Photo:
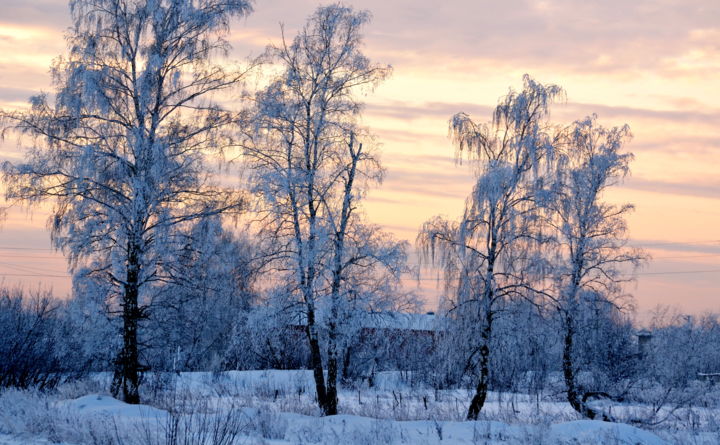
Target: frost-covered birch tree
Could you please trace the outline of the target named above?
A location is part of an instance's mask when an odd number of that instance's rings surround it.
[[[122,347],[117,356],[113,387],[129,403],[138,403],[141,372],[145,369],[138,343],[139,322],[146,318],[152,285],[169,280],[166,266],[181,243],[176,243],[173,235],[197,219],[238,208],[240,201],[236,194],[216,186],[205,162],[207,154],[233,143],[228,127],[238,117],[213,102],[213,94],[233,88],[244,74],[239,70],[218,64],[228,47],[225,37],[231,18],[244,16],[251,11],[250,0],[70,0],[72,25],[67,34],[68,54],[55,60],[51,70],[56,90],[54,100],[44,94],[33,97],[29,111],[3,111],[0,116],[5,127],[19,131],[28,147],[25,163],[3,165],[7,199],[35,203],[50,200],[54,205],[49,223],[54,245],[66,254],[72,269],[82,263],[92,265],[92,273],[111,285],[109,298],[116,298],[122,321]]]
[[[595,115],[574,123],[568,131],[563,149],[557,154],[555,167],[556,179],[554,187],[555,197],[547,202],[549,222],[555,233],[556,244],[554,257],[556,290],[554,298],[563,323],[564,336],[562,366],[569,402],[576,411],[591,419],[601,416],[605,420],[611,420],[605,414],[599,413],[587,405],[576,380],[577,368],[575,342],[580,333],[581,310],[588,307],[588,302],[599,297],[608,304],[618,303],[623,283],[629,281],[628,276],[646,259],[643,251],[627,246],[627,229],[625,217],[633,208],[630,204],[614,205],[604,201],[606,190],[622,181],[629,171],[629,164],[633,157],[631,153],[623,153],[622,148],[630,137],[629,126],[605,128],[597,124]]]
[[[490,349],[494,320],[510,298],[530,297],[534,290],[532,286],[543,263],[537,253],[537,246],[544,242],[539,215],[539,202],[548,194],[544,189],[543,176],[556,142],[555,133],[547,121],[548,106],[563,93],[560,87],[538,83],[526,75],[522,91],[512,91],[497,104],[491,124],[474,123],[467,114],[459,113],[450,119],[450,132],[459,161],[466,155],[477,176],[472,192],[466,201],[464,213],[458,222],[435,217],[424,224],[418,237],[418,243],[425,256],[443,269],[452,329],[460,337],[455,343],[466,373],[475,375],[475,393],[468,408],[467,419],[476,420],[487,397],[490,374]]]
[[[362,90],[369,90],[389,75],[390,67],[373,64],[362,52],[362,28],[370,19],[369,13],[337,5],[319,7],[293,41],[269,48],[269,54],[282,71],[257,98],[257,122],[246,151],[248,160],[254,171],[255,190],[263,201],[265,235],[272,237],[278,248],[276,266],[287,293],[301,310],[300,323],[304,324],[309,347],[319,406],[326,415],[337,414],[337,381],[343,330],[348,321],[347,310],[354,306],[352,275],[370,277],[379,270],[390,271],[396,278],[404,264],[405,246],[390,239],[363,223],[358,206],[368,186],[382,179],[383,171],[375,154],[370,148],[372,139],[357,123],[362,106],[357,97]]]

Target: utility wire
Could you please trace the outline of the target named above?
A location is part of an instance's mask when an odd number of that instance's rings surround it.
[[[40,274],[48,272],[55,274],[60,274],[64,271],[52,270],[40,270],[22,266],[16,265],[10,263],[0,262],[0,268],[5,267],[13,269],[17,271],[36,274]]]
[[[652,258],[653,260],[658,259],[675,259],[692,258],[696,258],[715,257],[720,256],[720,252],[716,254],[702,254],[696,255],[674,256],[653,256]]]
[[[680,271],[676,271],[654,272],[650,272],[638,273],[635,275],[655,275],[678,274],[684,274],[705,273],[709,273],[720,272],[720,269],[709,269],[707,270],[702,270]]]
[[[0,277],[32,277],[53,278],[69,278],[69,275],[54,275],[32,274],[26,274],[4,273],[0,273]]]
[[[55,249],[43,248],[20,247],[15,246],[0,246],[0,250],[13,250],[34,251],[40,251],[51,252],[56,251]]]
[[[659,246],[670,245],[693,245],[716,244],[720,244],[720,240],[715,239],[711,240],[689,241],[662,241],[654,242],[650,241],[646,242],[636,243],[629,241],[630,245],[638,247],[646,247],[651,248]]]
[[[38,255],[19,253],[11,253],[7,252],[7,253],[0,252],[0,258],[25,259],[62,259],[62,256],[54,256],[44,255],[41,253]]]
[[[686,274],[709,273],[715,273],[720,272],[720,269],[707,269],[705,270],[676,271],[652,272],[643,272],[634,274],[633,276],[638,275],[667,275]],[[430,277],[423,277],[419,278],[413,278],[413,280],[426,281],[439,281],[444,279],[441,277],[434,278]]]

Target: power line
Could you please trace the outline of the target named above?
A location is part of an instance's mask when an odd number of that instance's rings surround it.
[[[57,256],[30,255],[4,253],[0,253],[0,258],[26,259],[41,260],[45,259],[50,260],[63,259],[64,257],[59,255]]]
[[[670,245],[697,245],[716,244],[720,244],[720,240],[715,239],[711,240],[689,241],[659,241],[657,242],[649,241],[637,243],[630,241],[629,244],[633,246],[640,247],[648,247],[650,248],[659,246]]]
[[[50,272],[59,274],[64,272],[63,271],[51,270],[40,270],[30,267],[3,262],[0,262],[0,267],[7,267],[23,272],[35,273],[39,273]]]
[[[54,275],[32,274],[28,274],[0,273],[0,277],[32,277],[53,278],[69,278],[69,275]]]
[[[651,259],[673,259],[694,258],[715,257],[720,256],[720,252],[716,254],[704,254],[696,255],[674,256],[666,256],[652,257]]]
[[[0,250],[13,250],[34,251],[40,251],[51,252],[56,251],[55,249],[41,248],[22,247],[12,246],[0,246]]]
[[[707,270],[703,270],[681,271],[675,271],[655,272],[651,272],[637,273],[637,275],[655,275],[678,274],[683,274],[706,273],[711,273],[720,272],[720,269],[709,269]]]
[[[707,269],[705,270],[676,271],[652,272],[642,272],[634,274],[633,276],[638,275],[670,275],[668,274],[676,275],[685,274],[708,273],[715,273],[720,272],[720,269]],[[434,278],[430,277],[424,277],[419,278],[412,278],[412,280],[427,281],[439,281],[445,279],[442,277],[438,277]]]

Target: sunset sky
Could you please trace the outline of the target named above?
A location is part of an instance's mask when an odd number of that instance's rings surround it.
[[[368,97],[363,121],[377,134],[388,175],[382,187],[370,193],[366,208],[369,219],[412,242],[422,222],[436,214],[458,216],[473,179],[466,169],[453,163],[454,151],[447,137],[447,120],[453,114],[464,110],[477,120],[489,120],[492,107],[511,86],[519,89],[524,72],[544,83],[557,83],[567,90],[567,103],[554,106],[552,119],[568,123],[594,112],[605,126],[629,124],[635,137],[626,148],[635,154],[631,177],[607,197],[614,202],[632,202],[637,210],[628,218],[632,244],[646,248],[655,259],[637,275],[637,284],[627,289],[635,295],[641,315],[659,304],[677,305],[685,313],[720,312],[720,3],[716,0],[491,1],[477,0],[358,0],[345,3],[372,12],[374,19],[366,30],[366,52],[372,60],[393,65],[393,76]],[[0,7],[0,108],[24,107],[28,97],[40,90],[51,91],[48,68],[53,58],[65,52],[63,33],[70,23],[66,0],[2,0]],[[6,284],[49,285],[60,295],[70,292],[64,260],[51,250],[43,211],[10,210],[0,232],[0,272]],[[279,38],[279,22],[284,22],[287,36],[292,36],[320,2],[297,0],[257,0],[254,13],[234,25],[230,36],[235,60],[260,54],[265,46]],[[20,153],[11,137],[2,144],[2,158],[17,159]],[[422,282],[423,293],[432,302],[440,291],[428,280]]]

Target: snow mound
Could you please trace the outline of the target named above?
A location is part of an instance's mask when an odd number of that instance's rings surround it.
[[[349,445],[381,444],[390,445],[412,444],[437,445],[447,444],[460,445],[480,444],[489,445],[660,445],[669,444],[651,433],[626,424],[616,424],[597,421],[575,421],[552,425],[507,424],[499,421],[437,421],[427,420],[405,421],[386,420],[345,414],[326,417],[316,417],[291,413],[277,413],[270,419],[265,419],[275,427],[272,434],[273,444],[291,444],[310,443],[326,445],[342,443]],[[260,412],[247,411],[249,418],[263,416]]]
[[[147,405],[131,405],[106,395],[92,394],[75,399],[60,402],[65,408],[78,411],[79,413],[91,415],[98,414],[128,418],[143,418],[160,417],[168,414],[164,411]]]
[[[610,443],[620,445],[667,445],[667,443],[654,434],[627,424],[619,423],[614,423],[592,420],[578,420],[552,425],[551,428],[551,435],[555,442],[559,444],[577,445],[584,444],[606,444]]]

